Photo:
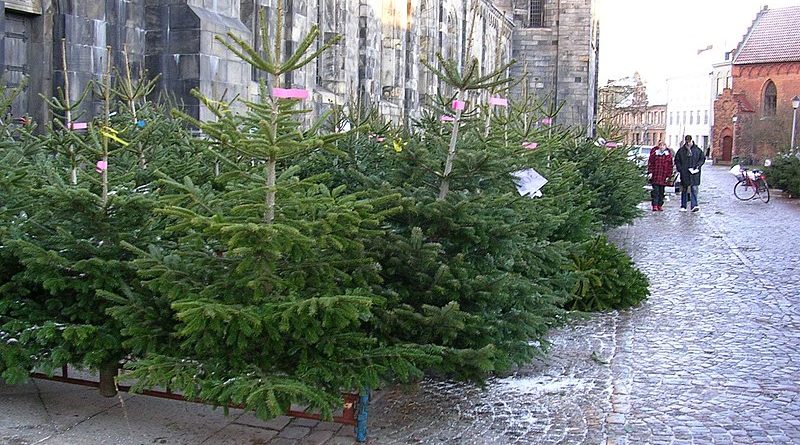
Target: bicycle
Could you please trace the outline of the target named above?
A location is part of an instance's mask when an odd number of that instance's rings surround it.
[[[734,187],[734,195],[739,199],[744,201],[751,200],[758,198],[765,203],[769,202],[770,196],[769,187],[763,172],[759,170],[751,170],[741,167],[741,172],[739,176],[739,180]]]

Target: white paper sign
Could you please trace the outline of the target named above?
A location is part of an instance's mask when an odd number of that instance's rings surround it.
[[[549,181],[542,176],[535,170],[531,168],[514,172],[512,174],[516,179],[516,187],[521,196],[537,197],[541,195],[540,189]]]

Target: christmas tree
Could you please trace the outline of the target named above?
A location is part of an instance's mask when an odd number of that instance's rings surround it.
[[[135,105],[141,115],[157,115],[143,98],[153,86],[149,82],[118,78],[114,88],[109,65],[97,86],[96,96],[101,97],[102,115],[88,122],[77,122],[77,103],[63,93],[49,101],[56,117],[36,141],[36,150],[25,149],[23,142],[12,142],[16,149],[5,157],[23,166],[24,180],[10,181],[8,197],[13,208],[5,213],[6,231],[2,235],[4,274],[0,295],[0,325],[6,340],[2,356],[3,378],[11,383],[26,380],[28,373],[35,370],[50,372],[67,364],[100,371],[101,392],[108,396],[115,394],[115,378],[120,361],[130,354],[123,342],[122,325],[108,314],[116,305],[112,298],[117,295],[147,295],[130,261],[134,256],[122,243],[145,246],[156,239],[164,229],[151,215],[155,202],[152,187],[155,172],[147,170],[143,159],[166,166],[178,166],[190,156],[189,150],[175,150],[170,141],[181,140],[180,134],[168,118],[155,119],[149,124],[133,116]],[[135,94],[122,99],[114,92],[127,84]],[[135,147],[162,147],[144,153]],[[133,85],[151,85],[142,89]]]
[[[166,235],[146,249],[129,246],[138,256],[136,266],[145,285],[159,297],[151,302],[119,296],[115,317],[123,323],[138,356],[127,365],[139,388],[162,386],[218,405],[241,405],[264,418],[281,414],[295,402],[329,415],[342,404],[341,392],[373,388],[386,379],[419,376],[421,367],[436,359],[438,350],[413,344],[387,343],[374,334],[374,313],[386,300],[372,291],[380,282],[380,265],[366,251],[367,243],[384,235],[384,220],[397,211],[399,195],[376,197],[325,185],[326,174],[303,176],[295,163],[318,150],[335,151],[335,142],[350,133],[322,133],[327,117],[303,127],[308,111],[302,108],[307,91],[282,87],[284,75],[309,63],[336,41],[325,42],[318,51],[309,50],[320,34],[315,26],[294,52],[284,56],[280,24],[273,45],[262,54],[232,35],[221,41],[255,68],[268,74],[257,101],[225,102],[194,93],[216,119],[205,123],[183,115],[206,136],[203,150],[216,158],[213,181],[195,180],[208,176],[206,171],[179,176],[165,175],[158,185],[162,188],[157,213],[167,219]],[[156,311],[167,307],[172,321],[167,324],[145,315]],[[143,332],[159,332],[151,341],[142,341]]]

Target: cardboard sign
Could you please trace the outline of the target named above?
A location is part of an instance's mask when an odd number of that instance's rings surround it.
[[[530,169],[521,170],[511,173],[516,179],[516,187],[521,196],[528,196],[532,198],[534,197],[541,196],[540,189],[549,181],[539,174],[536,170],[529,168]]]

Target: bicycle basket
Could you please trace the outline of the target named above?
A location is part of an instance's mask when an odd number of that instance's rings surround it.
[[[744,179],[744,171],[741,166],[737,164],[730,169],[729,172],[730,173],[739,179]]]

